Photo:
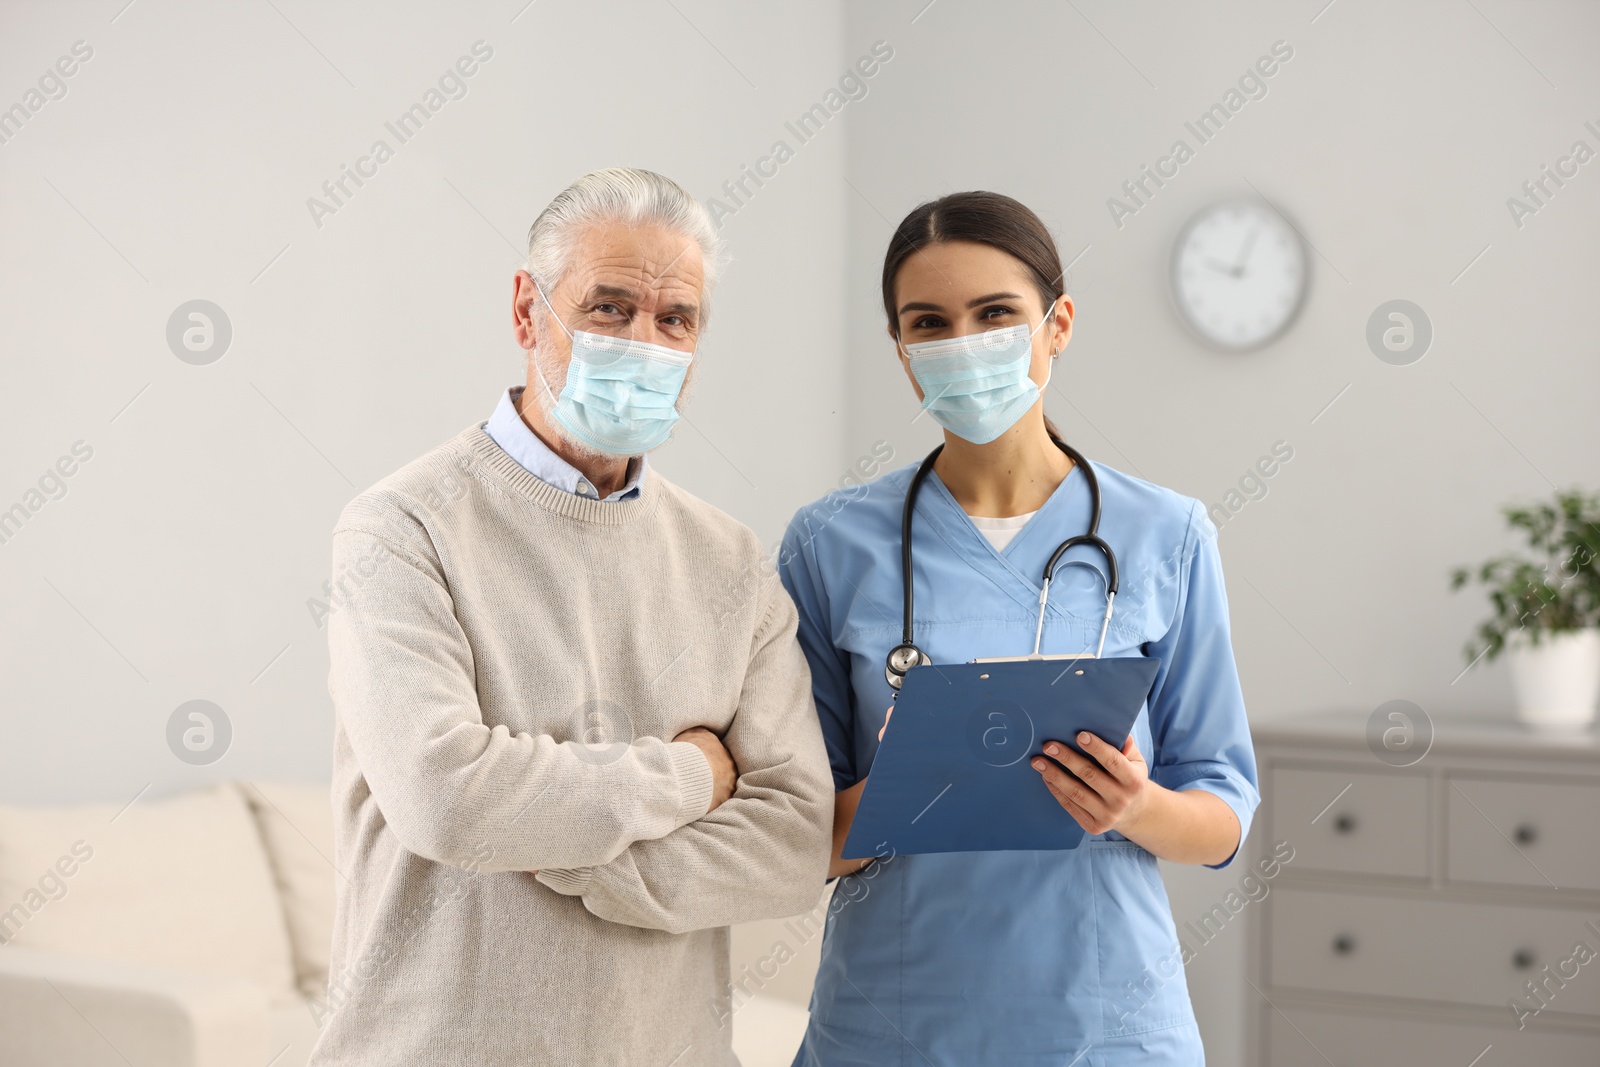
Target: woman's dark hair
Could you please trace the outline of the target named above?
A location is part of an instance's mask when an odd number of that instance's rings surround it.
[[[891,331],[898,337],[899,327],[895,304],[895,282],[898,271],[910,254],[929,245],[953,241],[965,241],[987,245],[1013,256],[1028,269],[1043,306],[1051,306],[1064,292],[1064,273],[1057,248],[1047,227],[1032,210],[1010,196],[986,191],[957,192],[919,205],[904,218],[890,240],[882,271],[882,296]],[[1048,434],[1059,440],[1059,432],[1047,417],[1045,423]]]

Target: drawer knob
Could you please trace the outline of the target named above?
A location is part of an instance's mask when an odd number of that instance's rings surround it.
[[[1347,834],[1353,832],[1357,826],[1357,821],[1354,815],[1349,813],[1341,813],[1334,820],[1333,825],[1336,832],[1343,834]]]
[[[1350,955],[1355,951],[1356,945],[1355,939],[1352,935],[1340,934],[1333,939],[1332,946],[1335,953],[1341,955]]]
[[[1513,839],[1518,846],[1530,845],[1536,842],[1538,836],[1536,828],[1530,824],[1523,824],[1516,827],[1513,833]]]
[[[1513,967],[1518,970],[1531,970],[1537,961],[1535,954],[1532,950],[1524,948],[1515,951],[1512,957]]]

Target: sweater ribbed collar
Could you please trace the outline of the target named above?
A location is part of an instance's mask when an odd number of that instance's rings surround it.
[[[462,432],[458,439],[475,458],[512,492],[549,511],[580,522],[608,526],[628,525],[654,512],[661,496],[658,473],[650,470],[639,483],[639,496],[626,500],[604,501],[578,496],[555,487],[534,476],[518,463],[485,432],[482,423],[476,423]]]

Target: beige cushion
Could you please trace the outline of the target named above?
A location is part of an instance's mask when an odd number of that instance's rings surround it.
[[[295,990],[289,942],[274,880],[254,819],[239,790],[229,783],[162,799],[140,798],[125,808],[120,804],[32,808],[0,805],[0,940],[24,948],[248,979],[265,987],[271,996],[291,996]]]
[[[311,1051],[320,1035],[317,1019],[311,1004],[298,998],[294,1001],[275,1005],[268,1011],[267,1020],[270,1050],[279,1057],[265,1067],[307,1067]],[[264,1067],[258,1062],[250,1067]]]
[[[807,1009],[787,999],[765,995],[756,995],[745,1002],[735,992],[732,1045],[742,1067],[789,1067],[804,1037],[809,1021]]]
[[[333,821],[330,784],[247,782],[239,784],[257,819],[280,894],[295,964],[297,982],[303,997],[322,998],[329,969],[333,931],[336,876],[333,864]]]
[[[0,1065],[15,1067],[266,1067],[274,1051],[291,1044],[289,1038],[268,1044],[282,1029],[275,1020],[290,1014],[287,1008],[272,1009],[268,991],[256,983],[237,979],[7,946],[0,953]],[[306,1067],[305,1056],[295,1063],[288,1050],[270,1067]],[[295,998],[302,1014],[308,1013],[305,1003]]]

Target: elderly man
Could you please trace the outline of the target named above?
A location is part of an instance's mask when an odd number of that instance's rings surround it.
[[[556,197],[530,228],[528,268],[514,278],[514,334],[529,354],[526,387],[508,390],[492,415],[363,493],[344,509],[334,533],[334,579],[343,601],[329,621],[335,732],[336,862],[340,878],[330,983],[312,1064],[405,1067],[520,1064],[732,1065],[728,924],[803,912],[818,901],[828,863],[832,783],[796,633],[796,613],[751,531],[650,470],[644,455],[667,439],[704,322],[719,249],[707,212],[677,184],[650,171],[613,169],[586,175]]]

